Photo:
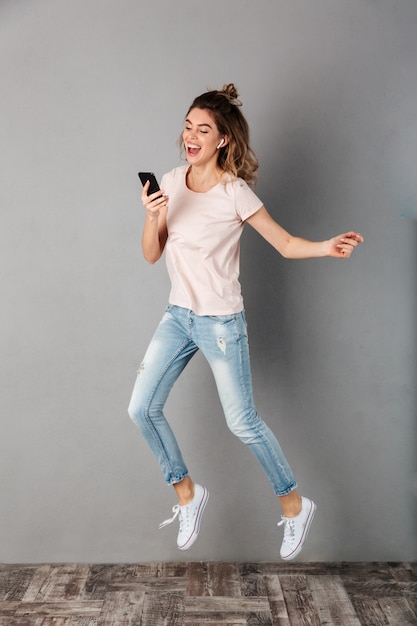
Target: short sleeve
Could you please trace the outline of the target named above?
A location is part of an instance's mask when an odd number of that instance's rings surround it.
[[[243,222],[246,220],[259,210],[263,206],[263,202],[258,197],[243,179],[239,179],[234,182],[235,190],[235,205],[237,214]]]

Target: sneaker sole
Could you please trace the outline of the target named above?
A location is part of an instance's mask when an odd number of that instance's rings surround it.
[[[305,525],[303,534],[297,547],[293,552],[286,556],[280,556],[284,560],[291,560],[297,557],[301,551],[303,547],[309,531],[316,512],[317,507],[315,503],[311,500],[311,509]]]
[[[204,487],[203,497],[200,503],[199,510],[198,514],[197,514],[195,526],[193,532],[190,536],[186,543],[182,546],[178,545],[179,550],[186,550],[190,548],[196,540],[198,536],[201,524],[201,519],[207,503],[209,496],[208,490]]]

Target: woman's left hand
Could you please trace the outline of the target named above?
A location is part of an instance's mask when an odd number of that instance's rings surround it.
[[[351,231],[346,233],[345,233],[328,240],[329,248],[328,256],[335,258],[342,258],[349,259],[353,251],[358,245],[364,241],[363,236],[359,233]]]

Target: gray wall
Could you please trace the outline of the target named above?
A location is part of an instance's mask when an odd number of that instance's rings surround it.
[[[176,551],[174,526],[159,532],[156,525],[168,516],[175,499],[126,411],[138,364],[166,302],[169,287],[163,262],[150,268],[140,256],[142,219],[137,170],[150,168],[158,175],[180,163],[176,143],[189,102],[200,92],[233,80],[239,88],[261,166],[257,192],[276,219],[295,234],[322,239],[351,228],[362,231],[367,242],[349,262],[329,260],[285,261],[247,228],[242,243],[242,278],[250,333],[255,392],[259,410],[277,434],[296,473],[301,491],[317,500],[320,509],[303,560],[403,560],[416,558],[415,380],[416,376],[416,113],[417,3],[413,0],[292,0],[224,1],[52,0],[2,1],[0,5],[0,141],[1,401],[0,474],[1,478],[0,559],[5,562],[199,560],[266,560],[278,558],[281,532],[276,527],[280,512],[266,479],[249,452],[227,431],[207,365],[198,355],[182,377],[169,400],[168,411],[194,478],[207,484],[212,494],[199,541],[187,555]]]

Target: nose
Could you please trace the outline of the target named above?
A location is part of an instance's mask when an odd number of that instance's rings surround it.
[[[188,140],[192,139],[196,139],[196,133],[194,129],[188,129],[184,131],[184,139],[187,138]]]

